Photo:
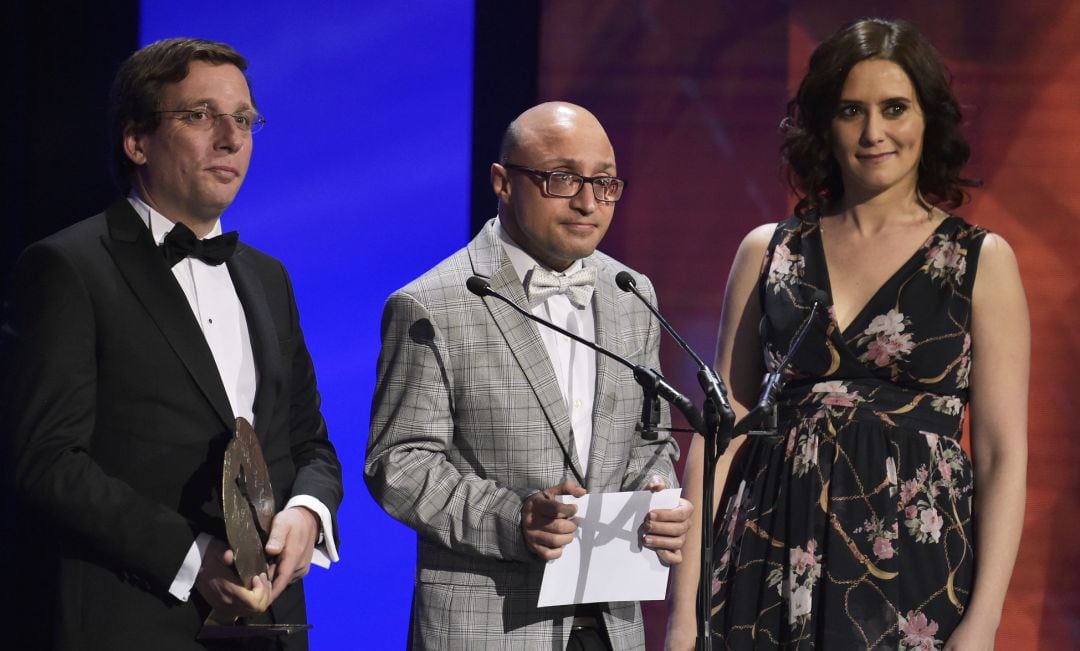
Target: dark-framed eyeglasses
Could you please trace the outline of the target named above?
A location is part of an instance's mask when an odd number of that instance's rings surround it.
[[[220,113],[212,111],[204,105],[202,108],[157,111],[153,113],[182,121],[188,125],[200,130],[208,131],[217,127],[222,118],[229,118],[240,131],[247,132],[254,134],[261,130],[266,123],[265,117],[255,111],[240,111],[233,113]]]
[[[601,202],[615,202],[620,199],[627,183],[625,179],[611,176],[599,176],[589,177],[562,170],[539,170],[524,166],[508,163],[502,163],[503,167],[540,177],[544,180],[544,189],[547,194],[557,197],[570,198],[575,197],[587,183],[591,185],[595,199]]]

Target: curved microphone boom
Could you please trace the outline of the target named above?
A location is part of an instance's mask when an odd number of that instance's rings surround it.
[[[664,328],[692,358],[699,368],[697,376],[699,383],[706,395],[704,408],[706,425],[706,430],[698,430],[704,437],[704,462],[702,470],[702,504],[713,504],[715,469],[718,457],[724,452],[732,436],[735,417],[728,401],[726,388],[714,369],[705,363],[659,312],[637,289],[634,276],[625,270],[617,273],[616,282],[620,289],[634,294],[658,320]],[[701,529],[701,558],[699,572],[697,607],[698,649],[708,651],[712,650],[711,619],[711,592],[713,557],[713,509],[700,507]]]
[[[819,289],[813,292],[811,296],[812,305],[809,313],[803,321],[784,358],[778,366],[763,379],[762,390],[757,404],[740,422],[736,428],[736,435],[750,431],[751,427],[765,423],[767,429],[776,429],[775,409],[780,393],[787,382],[786,371],[820,309],[830,304],[828,295]]]
[[[704,362],[701,358],[677,332],[656,308],[637,290],[636,281],[630,272],[623,270],[616,275],[616,283],[619,288],[636,296],[658,320],[663,327],[695,362],[699,370],[697,376],[699,384],[705,393],[707,400],[712,403],[712,408],[706,408],[705,417],[707,426],[714,430],[729,428],[734,421],[734,413],[730,406],[725,386],[713,368]],[[726,448],[726,440],[722,445]]]
[[[490,296],[498,299],[510,306],[523,316],[574,340],[618,362],[631,370],[636,381],[643,389],[647,397],[651,394],[660,396],[677,408],[686,418],[695,431],[702,432],[705,425],[701,414],[689,399],[678,391],[661,375],[656,371],[634,363],[588,340],[583,338],[529,312],[518,305],[514,301],[491,288],[489,281],[477,276],[472,276],[465,281],[469,291],[481,297]]]

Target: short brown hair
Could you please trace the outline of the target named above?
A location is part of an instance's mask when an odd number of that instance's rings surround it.
[[[846,25],[819,45],[811,56],[808,69],[795,96],[788,104],[787,116],[782,123],[784,141],[780,150],[788,166],[788,182],[799,198],[795,213],[803,215],[835,203],[843,196],[844,188],[839,166],[832,152],[831,123],[836,113],[843,86],[851,69],[859,62],[870,59],[890,61],[900,66],[910,79],[925,117],[922,154],[918,171],[918,191],[931,203],[956,207],[967,199],[964,188],[981,186],[980,180],[963,178],[960,172],[970,156],[970,148],[959,128],[962,116],[959,104],[951,89],[951,75],[934,47],[909,22],[864,18]]]
[[[188,76],[191,61],[204,61],[215,65],[232,64],[242,72],[247,69],[247,60],[228,44],[193,38],[172,38],[157,41],[138,50],[122,63],[115,77],[110,94],[110,127],[113,146],[114,178],[124,192],[130,190],[130,176],[135,167],[124,151],[124,135],[129,128],[140,134],[153,132],[160,125],[160,117],[156,112],[163,109],[160,103],[165,85],[179,82]],[[251,90],[250,80],[248,80],[249,95]]]

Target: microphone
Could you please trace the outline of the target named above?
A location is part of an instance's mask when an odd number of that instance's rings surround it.
[[[646,403],[643,407],[644,432],[649,433],[653,410],[648,398],[657,395],[668,401],[682,413],[693,428],[699,432],[703,431],[704,422],[700,413],[689,399],[678,391],[661,375],[655,370],[636,364],[609,350],[537,316],[517,305],[514,301],[491,288],[488,280],[472,275],[466,282],[467,289],[481,298],[488,296],[499,299],[527,318],[587,346],[591,349],[610,358],[632,370],[636,382],[642,387],[646,397]]]
[[[625,270],[616,274],[616,284],[624,291],[633,293],[659,321],[664,328],[692,358],[699,368],[697,378],[706,395],[704,406],[706,429],[697,431],[704,437],[704,464],[702,470],[702,505],[713,505],[715,468],[718,458],[725,450],[732,437],[735,416],[727,399],[727,391],[714,369],[705,363],[659,312],[637,289],[634,276]],[[711,649],[711,590],[713,559],[713,509],[701,507],[701,559],[698,584],[698,641],[702,649]]]
[[[706,405],[705,416],[707,427],[714,432],[730,427],[735,418],[727,397],[727,391],[722,381],[711,366],[705,363],[701,358],[677,332],[663,316],[637,289],[635,277],[624,269],[616,275],[616,285],[624,291],[632,293],[641,301],[658,320],[663,327],[695,362],[699,370],[697,376],[699,383],[706,396]],[[725,440],[722,447],[726,447]]]
[[[761,394],[756,405],[742,420],[736,428],[736,434],[744,433],[754,425],[764,422],[768,429],[776,430],[776,418],[775,409],[780,393],[789,379],[784,374],[803,340],[820,308],[830,303],[828,295],[818,288],[811,296],[812,305],[809,313],[800,325],[799,329],[785,357],[777,367],[763,378]]]

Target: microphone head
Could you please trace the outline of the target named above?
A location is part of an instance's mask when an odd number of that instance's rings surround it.
[[[636,281],[630,272],[623,270],[618,273],[615,278],[617,286],[622,290],[628,292],[636,287]]]
[[[466,285],[468,290],[478,296],[483,297],[489,294],[490,282],[487,280],[478,276],[472,276],[467,279]]]
[[[818,303],[822,307],[828,308],[831,305],[831,301],[829,295],[821,289],[817,289],[811,294],[810,299],[811,303]]]

